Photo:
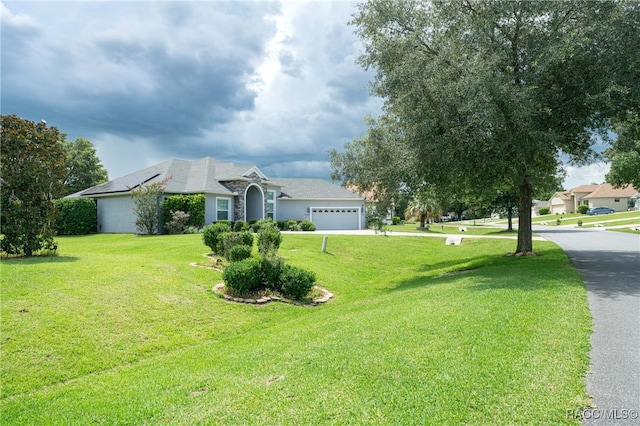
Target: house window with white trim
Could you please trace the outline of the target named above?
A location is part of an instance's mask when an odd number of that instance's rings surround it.
[[[275,206],[275,191],[267,191],[267,197],[266,195],[267,202],[266,207],[267,217],[272,219],[276,219],[274,218]]]
[[[224,220],[230,220],[230,198],[217,198],[216,208],[217,214],[216,219],[217,221]]]

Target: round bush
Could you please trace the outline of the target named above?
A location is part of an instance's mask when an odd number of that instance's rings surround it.
[[[302,231],[315,231],[316,229],[316,225],[312,222],[308,220],[302,220],[300,224],[300,229],[301,227]]]
[[[219,255],[223,254],[224,250],[222,239],[219,237],[223,234],[227,232],[231,232],[231,228],[230,224],[221,222],[217,222],[204,228],[203,233],[203,240],[204,244],[210,248],[215,254]]]
[[[306,296],[312,288],[316,280],[315,274],[313,272],[285,264],[282,268],[280,276],[280,284],[282,291],[285,295],[294,299],[298,300]]]
[[[589,206],[587,205],[579,205],[578,208],[578,212],[581,214],[586,214],[589,209]]]
[[[252,247],[245,245],[237,245],[229,249],[227,253],[227,257],[230,262],[237,262],[251,257]]]
[[[247,295],[250,291],[260,287],[262,275],[261,264],[261,259],[257,258],[248,258],[237,262],[230,263],[223,271],[222,276],[226,286],[234,293],[238,295]]]

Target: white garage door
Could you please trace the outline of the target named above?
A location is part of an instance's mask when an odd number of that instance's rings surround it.
[[[328,208],[311,208],[311,221],[315,223],[318,230],[355,230],[360,229],[360,208],[344,208],[330,207]]]

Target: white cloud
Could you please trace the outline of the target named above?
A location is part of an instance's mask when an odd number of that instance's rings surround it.
[[[595,163],[584,166],[564,166],[567,174],[564,183],[564,189],[570,189],[582,185],[595,183],[598,184],[605,182],[605,175],[610,171],[610,164],[608,163],[598,162],[600,163]]]

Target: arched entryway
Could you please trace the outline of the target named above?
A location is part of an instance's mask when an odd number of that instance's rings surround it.
[[[264,219],[265,202],[264,201],[264,194],[261,187],[255,184],[250,184],[247,188],[245,192],[245,221]]]

